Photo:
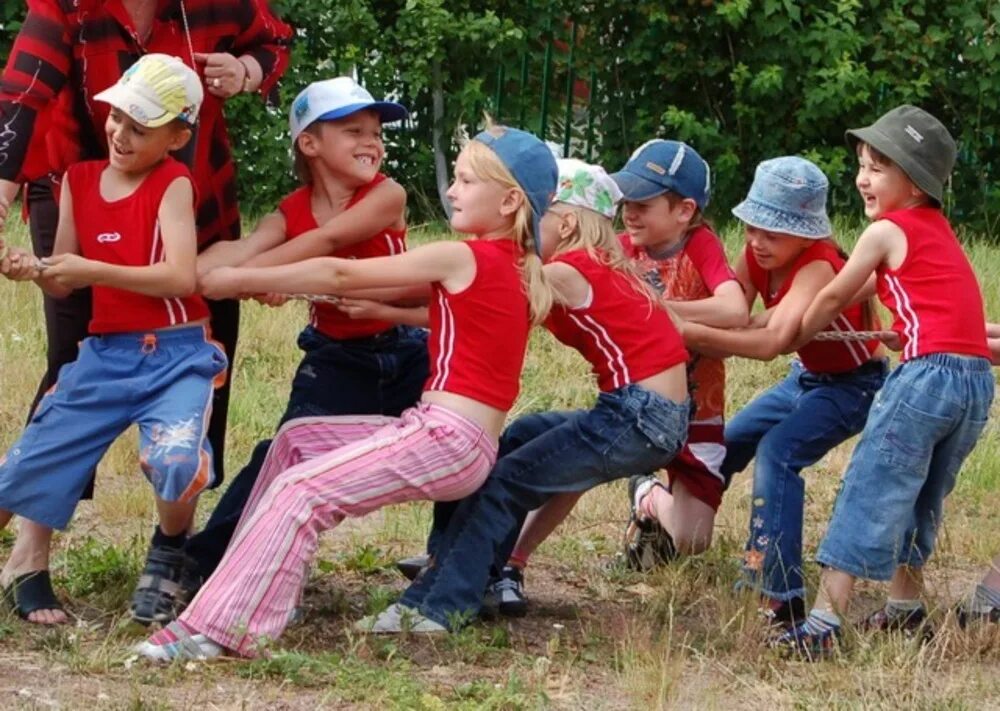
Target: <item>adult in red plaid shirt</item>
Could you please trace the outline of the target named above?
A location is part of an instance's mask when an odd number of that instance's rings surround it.
[[[104,127],[109,105],[93,101],[95,95],[109,86],[143,54],[157,52],[177,56],[196,69],[205,82],[205,95],[195,136],[183,158],[193,172],[198,199],[196,215],[199,247],[240,237],[240,216],[237,203],[235,172],[223,110],[225,100],[243,91],[269,95],[287,66],[292,29],[275,16],[265,0],[27,0],[28,13],[15,41],[0,81],[0,226],[18,189],[24,185],[34,250],[39,257],[51,254],[57,220],[59,180],[70,163],[108,156]],[[90,290],[82,290],[65,300],[44,299],[48,344],[48,367],[35,402],[55,381],[60,366],[77,358],[77,343],[86,336],[90,312]],[[232,363],[238,331],[238,303],[234,301],[211,302],[213,336],[224,344]],[[218,483],[221,479],[229,386],[216,390],[209,436],[213,446]],[[11,555],[23,555],[37,569],[47,569],[50,530],[30,524],[35,529]],[[30,621],[50,624],[67,620],[58,604],[31,614]]]

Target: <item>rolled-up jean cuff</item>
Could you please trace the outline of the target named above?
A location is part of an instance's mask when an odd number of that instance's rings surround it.
[[[857,578],[860,578],[877,581],[889,581],[894,575],[897,565],[893,564],[885,568],[876,570],[866,566],[860,566],[840,560],[819,550],[816,556],[816,561],[821,565],[827,568],[831,568],[851,575]]]

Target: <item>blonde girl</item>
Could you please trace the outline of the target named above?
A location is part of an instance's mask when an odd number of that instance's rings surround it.
[[[560,161],[560,199],[547,212],[542,225],[542,254],[548,259],[544,274],[552,285],[556,303],[545,325],[560,341],[578,350],[590,363],[601,393],[590,410],[532,414],[518,419],[504,431],[500,444],[500,458],[483,487],[459,505],[433,546],[434,563],[407,589],[400,602],[376,617],[359,621],[359,629],[380,633],[441,632],[461,626],[481,609],[482,595],[496,561],[506,561],[527,513],[559,494],[580,492],[639,471],[654,471],[668,464],[686,440],[689,409],[685,365],[688,355],[666,309],[643,284],[626,261],[610,224],[619,192],[604,170],[575,161]]]
[[[137,647],[139,654],[156,659],[220,656],[226,650],[238,656],[254,656],[261,640],[273,640],[282,633],[298,598],[316,550],[319,533],[337,526],[346,516],[362,516],[385,505],[421,499],[450,500],[465,497],[481,486],[496,458],[497,442],[507,411],[515,401],[530,325],[544,318],[551,302],[538,255],[538,223],[556,187],[556,165],[547,147],[530,133],[496,126],[477,135],[459,154],[448,196],[454,209],[451,225],[471,239],[430,244],[399,255],[359,260],[323,258],[277,267],[216,269],[205,278],[206,293],[212,296],[280,292],[340,293],[358,289],[430,285],[430,373],[421,402],[398,417],[371,416],[301,419],[284,425],[274,440],[230,546],[219,567],[179,619]]]

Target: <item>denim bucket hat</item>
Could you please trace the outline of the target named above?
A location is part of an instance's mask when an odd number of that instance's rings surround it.
[[[526,195],[532,212],[532,230],[536,253],[540,254],[540,220],[548,208],[557,189],[558,181],[558,170],[556,160],[548,146],[532,134],[521,130],[502,126],[496,126],[492,129],[480,132],[472,139],[485,145],[491,149],[510,172]]]
[[[746,198],[732,210],[732,214],[746,224],[767,231],[789,234],[810,239],[823,239],[832,235],[832,227],[826,211],[826,202],[829,183],[822,171],[812,162],[797,156],[785,156],[764,161],[757,166],[754,179]]]
[[[902,105],[891,110],[882,116],[873,124],[863,128],[848,130],[844,136],[853,150],[859,142],[867,143],[899,166],[915,185],[940,205],[943,201],[944,186],[956,162],[957,148],[955,141],[943,124],[931,114],[916,106]]]

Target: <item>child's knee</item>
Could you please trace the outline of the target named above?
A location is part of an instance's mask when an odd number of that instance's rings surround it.
[[[141,466],[159,498],[169,502],[190,501],[203,491],[211,481],[212,473],[212,457],[204,450],[182,449],[184,450],[145,452],[141,460]]]

